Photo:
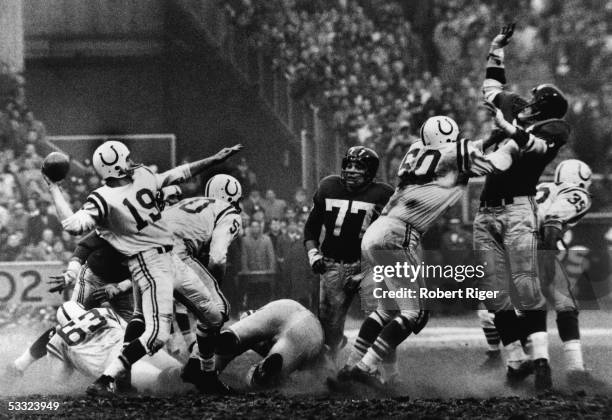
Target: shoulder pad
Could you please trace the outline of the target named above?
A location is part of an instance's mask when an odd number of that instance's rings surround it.
[[[318,187],[317,194],[324,197],[335,192],[339,190],[344,190],[345,188],[341,177],[337,175],[329,175],[321,180]]]

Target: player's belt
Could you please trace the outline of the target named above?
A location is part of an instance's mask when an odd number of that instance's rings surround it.
[[[154,249],[160,254],[167,253],[171,251],[172,251],[173,247],[172,245],[166,245],[155,248]]]

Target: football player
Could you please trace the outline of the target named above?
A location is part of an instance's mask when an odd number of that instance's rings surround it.
[[[603,385],[601,381],[596,380],[585,368],[581,346],[578,315],[578,307],[572,292],[573,283],[569,278],[558,250],[562,250],[568,253],[574,252],[564,247],[563,234],[577,223],[588,211],[591,206],[591,200],[588,190],[591,183],[592,172],[588,165],[578,159],[570,159],[560,162],[555,170],[554,182],[545,182],[537,185],[536,201],[538,205],[538,220],[540,224],[540,267],[542,291],[550,304],[555,309],[557,316],[556,322],[560,338],[563,343],[565,364],[568,383],[572,386],[586,385],[596,387]],[[488,325],[489,329],[494,326]]]
[[[314,314],[298,302],[286,299],[271,302],[256,311],[252,311],[246,316],[221,333],[217,347],[217,367],[220,372],[235,358],[248,350],[253,350],[262,356],[263,360],[251,367],[247,374],[246,380],[248,385],[252,387],[268,387],[277,384],[296,370],[317,366],[324,347],[324,335],[320,322]]]
[[[378,215],[393,193],[393,189],[389,185],[374,181],[379,165],[379,158],[373,150],[362,146],[356,146],[349,149],[343,159],[341,176],[332,175],[322,179],[313,197],[314,206],[309,215],[304,228],[304,240],[310,264],[314,272],[320,275],[319,317],[325,333],[325,343],[329,349],[329,354],[334,361],[344,337],[343,333],[346,316],[353,298],[357,293],[361,293],[363,309],[367,304],[368,294],[361,280],[360,249],[361,239],[366,229]],[[322,226],[326,228],[323,242],[319,244]]]
[[[222,173],[212,177],[207,183],[205,189],[206,197],[195,197],[182,200],[164,211],[164,216],[169,227],[177,237],[174,247],[175,254],[190,268],[196,273],[207,290],[207,300],[200,303],[201,307],[211,307],[210,311],[219,312],[223,317],[216,323],[209,326],[207,333],[210,334],[213,329],[217,335],[224,322],[229,319],[229,303],[220,289],[219,283],[224,277],[228,249],[233,240],[242,233],[242,224],[238,204],[242,194],[241,184],[233,177]],[[183,380],[193,383],[198,381],[197,371],[194,367],[199,365],[197,354],[193,353],[183,372]],[[209,249],[209,257],[208,270],[197,258],[203,248]],[[185,302],[175,294],[179,301],[189,306],[189,302]]]
[[[67,301],[58,308],[57,317],[58,324],[49,334],[46,346],[40,346],[36,343],[13,362],[13,372],[21,376],[29,366],[37,360],[48,355],[52,363],[52,377],[61,382],[75,370],[88,377],[95,378],[99,377],[110,362],[121,352],[125,326],[125,322],[111,308],[95,308],[87,310],[79,303],[72,301]],[[141,390],[155,385],[156,379],[163,369],[179,366],[178,362],[162,351],[156,354],[154,359],[150,358],[142,359],[133,365],[134,385]]]
[[[462,196],[466,189],[468,177],[506,170],[511,167],[513,156],[519,151],[516,143],[511,141],[491,154],[485,155],[481,151],[482,141],[470,142],[465,139],[459,139],[459,128],[454,120],[445,116],[436,116],[428,119],[423,125],[420,132],[421,141],[413,144],[401,162],[398,173],[399,182],[395,192],[383,210],[382,214],[366,231],[361,244],[362,259],[368,266],[368,281],[373,282],[373,267],[378,266],[394,266],[407,261],[412,266],[421,265],[420,246],[421,238],[435,220],[439,217]],[[340,370],[337,380],[342,381],[352,379],[378,388],[384,385],[379,368],[382,361],[402,342],[412,333],[418,333],[427,324],[428,312],[417,298],[378,298],[378,307],[363,323],[346,365]],[[421,277],[414,279],[385,275],[384,284],[389,292],[396,292],[406,288],[417,290],[426,285]]]
[[[507,26],[493,39],[488,56],[483,91],[486,103],[496,114],[495,120],[500,138],[511,138],[523,149],[508,172],[488,174],[481,195],[480,207],[474,221],[474,249],[486,268],[485,276],[480,280],[479,289],[499,292],[496,298],[484,301],[487,309],[495,313],[495,325],[507,353],[507,377],[509,384],[519,382],[535,370],[535,386],[538,391],[548,389],[552,387],[546,327],[546,302],[541,290],[537,273],[537,206],[535,201],[536,187],[540,176],[545,168],[555,157],[560,149],[567,141],[569,134],[569,125],[562,119],[568,108],[568,104],[562,92],[552,84],[542,84],[532,90],[532,98],[527,100],[505,89],[504,48],[509,42],[514,30],[514,23]],[[526,357],[520,342],[528,337],[533,344],[534,363],[524,361]]]
[[[115,386],[115,378],[128,372],[131,365],[148,353],[153,354],[161,348],[169,337],[173,315],[173,289],[182,293],[185,298],[193,301],[192,309],[203,327],[198,329],[197,339],[200,362],[198,387],[202,392],[227,393],[231,391],[219,380],[214,368],[214,329],[207,335],[207,325],[216,323],[223,317],[219,311],[209,312],[210,307],[200,308],[196,305],[205,298],[199,296],[205,293],[196,274],[171,252],[174,241],[174,234],[163,221],[161,211],[156,197],[164,186],[181,182],[198,174],[212,165],[222,162],[241,149],[240,145],[223,149],[214,156],[192,163],[182,165],[161,174],[156,174],[144,165],[135,165],[131,159],[129,150],[122,142],[110,141],[104,143],[95,150],[92,161],[94,168],[106,184],[91,193],[81,209],[73,213],[58,184],[50,183],[51,195],[65,230],[73,234],[81,234],[96,228],[102,237],[127,258],[136,297],[140,299],[144,321],[144,332],[126,346],[119,356],[106,367],[105,371],[88,389],[88,393],[93,395],[113,393]]]

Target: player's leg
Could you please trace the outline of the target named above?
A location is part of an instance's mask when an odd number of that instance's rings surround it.
[[[495,315],[494,313],[490,312],[486,309],[479,309],[477,312],[481,327],[485,336],[488,346],[487,353],[486,351],[487,358],[481,367],[484,370],[492,369],[498,367],[502,361],[501,358],[501,353],[500,344],[501,340],[494,323]]]
[[[325,343],[329,350],[329,354],[334,363],[338,352],[343,342],[344,336],[344,326],[349,308],[356,291],[347,291],[345,288],[347,277],[354,273],[347,272],[346,265],[333,262],[326,262],[327,270],[321,277],[320,284],[319,318],[325,334]]]
[[[214,301],[224,318],[224,322],[229,319],[230,307],[229,302],[221,290],[217,281],[209,271],[194,257],[189,256],[182,261],[196,273],[198,277],[204,284],[210,293],[212,301]]]
[[[142,358],[146,354],[152,354],[161,349],[170,336],[172,317],[172,310],[173,268],[171,255],[167,253],[160,253],[155,249],[138,254],[129,260],[129,267],[133,280],[140,291],[142,309],[145,326],[144,331],[139,338],[132,341],[123,348],[120,355],[109,364],[100,378],[88,388],[88,394],[95,395],[108,393],[113,389],[115,380],[118,376],[131,369],[132,365]]]
[[[196,330],[196,338],[197,348],[195,345],[183,373],[183,379],[187,382],[193,383],[200,391],[211,393],[231,393],[230,389],[219,380],[215,366],[215,349],[220,330],[224,320],[224,316],[219,307],[213,299],[211,293],[193,270],[177,257],[173,255],[173,261],[176,271],[176,279],[174,289],[174,297],[181,303],[195,316],[197,321]]]
[[[506,353],[507,378],[511,384],[521,381],[533,371],[527,356],[524,351],[521,342],[521,331],[518,319],[510,298],[511,280],[508,271],[508,265],[505,248],[503,242],[504,221],[502,216],[497,214],[498,210],[481,207],[474,221],[474,249],[477,260],[484,268],[485,275],[478,282],[479,290],[497,292],[497,297],[484,301],[486,308],[495,313],[494,325]]]
[[[552,388],[552,382],[549,364],[548,339],[546,319],[546,301],[542,293],[537,268],[537,208],[535,202],[532,198],[527,198],[528,202],[512,204],[506,207],[506,212],[504,244],[508,252],[508,257],[512,279],[512,284],[516,292],[512,297],[513,304],[520,315],[519,322],[521,333],[521,338],[530,342],[536,377],[535,382],[536,389],[541,390]]]
[[[37,360],[43,357],[47,354],[47,345],[56,328],[52,327],[42,333],[30,346],[25,352],[7,366],[7,374],[11,376],[18,377],[22,376],[27,368]]]

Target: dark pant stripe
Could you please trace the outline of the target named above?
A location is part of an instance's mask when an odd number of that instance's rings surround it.
[[[153,314],[153,331],[150,337],[148,338],[147,343],[148,349],[150,352],[156,339],[159,331],[159,317],[155,282],[147,268],[144,259],[140,253],[137,257],[139,264],[140,268],[145,278],[149,284],[149,288],[151,293],[151,298]],[[146,321],[145,323],[145,329],[146,327]]]
[[[200,267],[204,270],[204,272],[208,274],[212,280],[217,294],[222,301],[223,305],[223,313],[224,317],[228,315],[229,311],[229,303],[220,289],[218,283],[214,277],[203,265],[202,263],[195,258],[191,256],[188,257],[193,261]]]

